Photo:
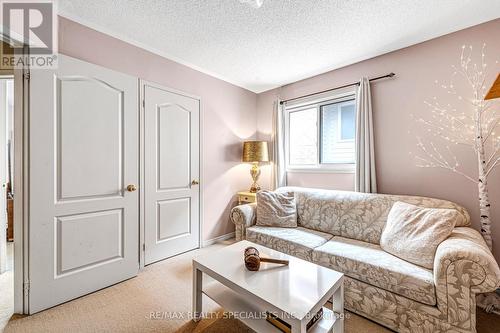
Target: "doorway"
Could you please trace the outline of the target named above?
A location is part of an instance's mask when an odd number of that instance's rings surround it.
[[[11,75],[0,75],[0,296],[0,332],[14,312],[14,216],[13,211],[14,207],[13,176],[13,167],[14,153],[13,148],[14,134],[14,77]]]

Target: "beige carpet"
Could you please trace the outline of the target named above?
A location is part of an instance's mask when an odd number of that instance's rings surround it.
[[[5,328],[5,332],[145,332],[200,332],[209,333],[222,332],[226,333],[237,332],[251,332],[245,326],[235,319],[208,319],[195,323],[186,318],[182,319],[180,315],[189,313],[191,309],[191,260],[194,256],[209,252],[224,245],[218,244],[188,253],[148,266],[136,277],[124,282],[31,316],[11,318]],[[346,332],[389,332],[389,331],[367,320],[355,315],[351,314],[346,321]],[[222,310],[216,304],[208,299],[204,298],[204,311],[218,311]],[[151,314],[157,312],[175,312],[177,319],[167,319],[158,314],[154,320]]]

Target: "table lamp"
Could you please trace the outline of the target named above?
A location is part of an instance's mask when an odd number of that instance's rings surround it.
[[[269,162],[268,145],[266,141],[245,141],[243,145],[242,161],[245,162],[253,163],[250,173],[253,180],[253,184],[251,185],[250,192],[255,193],[259,191],[260,187],[257,182],[259,178],[261,172],[259,168],[259,162]]]

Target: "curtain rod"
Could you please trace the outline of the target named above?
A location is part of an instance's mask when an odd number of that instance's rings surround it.
[[[348,84],[325,90],[318,92],[305,95],[281,101],[280,104],[284,104],[286,102],[312,96],[315,95],[327,92],[344,88],[356,85],[359,85],[359,81],[354,83]],[[386,75],[380,76],[370,79],[369,80],[370,82],[386,78],[391,78],[395,76],[396,74],[392,72]]]

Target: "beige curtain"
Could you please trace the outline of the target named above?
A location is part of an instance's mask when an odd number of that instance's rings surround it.
[[[370,86],[369,78],[363,77],[360,81],[357,93],[356,134],[356,160],[355,189],[357,192],[376,193],[377,189],[375,164],[373,127],[372,108]]]
[[[279,99],[274,103],[273,114],[273,119],[272,146],[273,161],[272,184],[275,189],[279,187],[286,186],[286,171],[285,158],[284,125],[284,106]]]

